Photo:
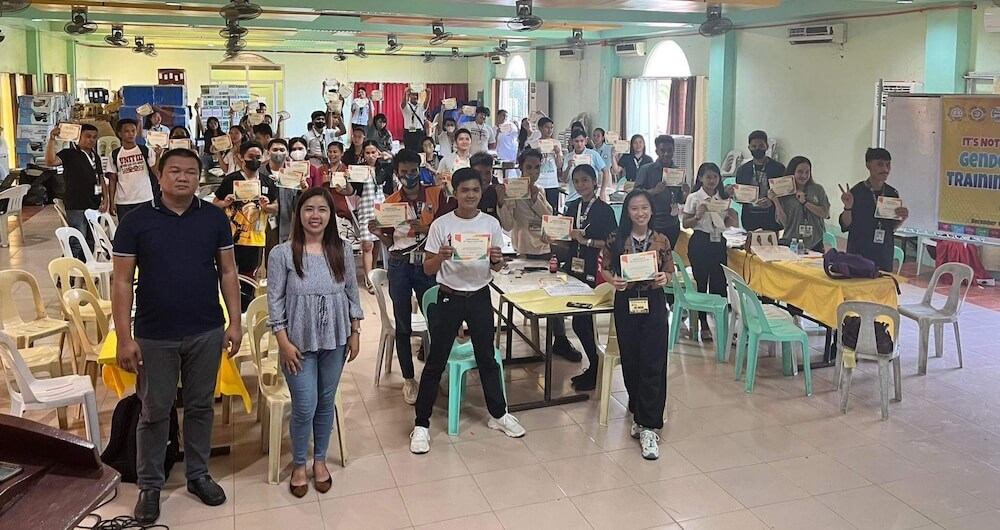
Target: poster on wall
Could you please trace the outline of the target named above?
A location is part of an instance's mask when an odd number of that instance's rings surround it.
[[[944,111],[942,130],[942,163],[939,199],[939,230],[983,237],[1000,238],[1000,97],[947,97],[943,99]]]

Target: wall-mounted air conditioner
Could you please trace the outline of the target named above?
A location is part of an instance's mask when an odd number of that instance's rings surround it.
[[[633,43],[621,43],[615,45],[615,52],[617,56],[624,57],[644,56],[646,51],[644,42],[635,42]]]
[[[549,116],[550,104],[550,86],[548,82],[544,81],[533,81],[529,83],[529,114],[539,112],[546,116]]]
[[[490,54],[489,58],[491,62],[495,65],[504,65],[508,62],[506,56],[496,54]]]
[[[839,24],[818,25],[806,26],[799,26],[788,28],[788,42],[792,45],[817,44],[842,44],[846,42],[846,24]]]
[[[579,48],[575,48],[571,49],[559,49],[559,58],[565,60],[581,61],[583,57],[583,50]]]

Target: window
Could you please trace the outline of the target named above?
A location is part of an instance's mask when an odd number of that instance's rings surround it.
[[[676,42],[668,40],[657,44],[647,58],[644,70],[643,77],[657,78],[690,77],[691,73],[690,67],[685,54]]]
[[[508,111],[509,119],[518,124],[521,119],[528,116],[529,84],[526,68],[523,58],[518,55],[512,55],[506,69],[504,78],[500,80],[499,85],[498,110],[503,109]]]
[[[626,130],[633,134],[642,134],[646,140],[647,145],[651,145],[654,138],[662,134],[681,134],[683,131],[671,130],[677,128],[676,124],[671,125],[671,94],[675,79],[685,79],[691,76],[690,66],[683,51],[676,42],[668,40],[657,44],[647,58],[642,78],[628,79],[626,86]],[[677,96],[684,98],[686,94],[678,92]]]

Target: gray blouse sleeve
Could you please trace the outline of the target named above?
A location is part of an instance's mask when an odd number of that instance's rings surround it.
[[[358,284],[356,276],[356,267],[352,247],[348,242],[344,241],[343,245],[344,249],[344,255],[345,275],[344,273],[345,284],[344,289],[349,301],[349,312],[351,320],[360,320],[364,319],[364,312],[361,306],[359,296]]]
[[[288,322],[285,303],[287,277],[288,269],[287,264],[289,256],[288,245],[279,245],[273,249],[268,258],[267,275],[268,287],[267,292],[268,300],[269,322],[274,334],[288,327]]]

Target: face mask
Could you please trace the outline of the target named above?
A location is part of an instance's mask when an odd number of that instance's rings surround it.
[[[751,149],[751,153],[754,159],[763,159],[766,155],[766,150],[764,149]]]
[[[410,189],[416,188],[420,182],[420,172],[413,172],[415,173],[405,174],[405,188]]]
[[[270,157],[271,161],[276,164],[280,165],[284,164],[287,158],[287,153],[272,153]]]
[[[290,158],[294,161],[301,161],[305,160],[306,156],[306,152],[303,150],[295,150],[290,153]]]
[[[446,126],[446,131],[450,133],[452,133],[455,131],[455,127],[453,126],[448,126],[447,128]]]
[[[261,166],[261,159],[254,159],[252,160],[245,160],[245,164],[247,169],[252,172],[256,172]]]

